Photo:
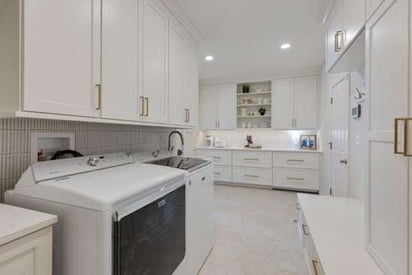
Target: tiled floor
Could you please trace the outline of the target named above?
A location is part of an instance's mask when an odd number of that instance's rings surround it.
[[[280,275],[303,274],[305,269],[303,256],[299,246],[296,225],[293,221],[296,217],[296,193],[292,192],[266,190],[216,185],[215,190],[216,243],[209,257],[201,270],[200,275]]]

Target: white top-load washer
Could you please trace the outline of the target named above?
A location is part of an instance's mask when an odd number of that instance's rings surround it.
[[[43,162],[32,164],[22,176],[14,190],[6,192],[6,203],[27,208],[55,214],[60,218],[54,229],[54,254],[53,275],[112,275],[135,274],[172,274],[185,256],[185,189],[186,175],[184,171],[148,164],[134,163],[124,152],[104,155]]]

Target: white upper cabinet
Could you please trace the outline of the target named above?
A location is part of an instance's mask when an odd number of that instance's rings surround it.
[[[199,66],[197,53],[196,49],[189,44],[186,44],[185,57],[184,92],[184,97],[182,102],[185,104],[185,121],[187,125],[193,126],[197,126],[199,122]]]
[[[316,129],[318,124],[318,92],[317,77],[305,77],[303,78],[299,78],[295,80],[295,128],[306,129]]]
[[[236,84],[223,84],[221,85],[211,85],[203,86],[201,90],[201,128],[210,130],[213,129],[236,129],[235,108],[236,104],[235,100],[236,92]]]
[[[142,62],[142,69],[141,67],[142,76],[141,87],[143,95],[142,101],[143,109],[143,116],[145,121],[162,123],[167,122],[168,118],[168,40],[168,17],[165,9],[158,0],[141,0],[144,2],[143,9],[142,23],[143,27],[142,34],[142,50],[140,51]]]
[[[183,105],[185,101],[184,94],[185,82],[184,84],[185,74],[185,46],[186,48],[184,37],[179,28],[174,24],[170,24],[169,33],[169,122],[175,124],[181,125],[185,124],[187,118],[187,114],[186,107]]]
[[[279,129],[288,129],[294,127],[294,112],[295,114],[294,105],[294,87],[295,83],[294,79],[283,79],[281,80],[274,80],[272,83],[272,98],[273,96],[272,105],[272,110],[273,114],[272,121],[272,128]]]
[[[199,104],[199,73],[197,55],[195,48],[191,46],[185,38],[184,34],[179,26],[175,23],[171,23],[169,27],[169,122],[173,124],[195,126],[198,124]]]
[[[305,77],[293,79],[288,79],[274,80],[272,83],[272,107],[273,111],[272,124],[272,128],[277,129],[316,129],[318,124],[318,97],[317,93],[318,89],[318,81],[316,76],[312,76],[308,77]]]
[[[366,0],[366,15],[368,19],[378,8],[385,0]]]
[[[112,0],[103,0],[102,33],[102,117],[106,118],[132,120],[142,120],[140,115],[142,106],[139,101],[138,86],[138,66],[139,60],[138,56],[139,36],[139,2],[135,0],[124,0],[120,1]]]
[[[24,33],[23,46],[23,76],[23,110],[27,111],[84,116],[95,116],[97,105],[99,89],[96,85],[100,83],[100,0],[43,0],[41,1],[25,1],[23,7],[24,20],[22,20]]]
[[[326,68],[329,72],[336,63],[345,62],[349,62],[340,60],[344,59],[345,53],[351,46],[354,41],[364,28],[365,24],[365,0],[337,0],[335,3],[327,24],[326,41],[327,48],[326,51]]]
[[[8,42],[0,44],[0,70],[3,77],[0,82],[0,111],[5,116],[29,117],[72,120],[135,123],[150,125],[195,127],[198,122],[199,72],[196,48],[196,34],[189,31],[189,27],[182,24],[179,29],[171,27],[169,36],[169,23],[181,21],[159,0],[36,0],[28,1],[2,0],[6,3],[0,6],[0,14],[5,14],[0,21],[1,39]],[[177,111],[169,113],[169,106]],[[173,97],[169,100],[169,88]]]

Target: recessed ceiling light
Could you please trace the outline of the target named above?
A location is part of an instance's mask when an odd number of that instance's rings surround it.
[[[281,49],[285,50],[290,48],[291,46],[291,44],[287,43],[285,43],[280,46],[281,48]]]
[[[207,61],[213,61],[214,59],[214,57],[210,55],[208,56],[206,56],[205,59]]]

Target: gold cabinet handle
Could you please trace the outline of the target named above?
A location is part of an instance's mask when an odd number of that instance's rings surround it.
[[[190,120],[190,109],[187,109],[187,121],[189,124]]]
[[[144,98],[145,104],[145,112],[144,116],[148,117],[149,115],[149,98],[147,97]]]
[[[335,44],[335,52],[340,52],[341,49],[342,51],[343,45],[343,38],[344,32],[342,31],[337,31],[334,36]]]
[[[259,178],[259,176],[257,175],[246,175],[248,174],[244,175],[244,177],[253,178]]]
[[[288,159],[287,162],[304,162],[304,160],[296,159]]]
[[[314,260],[312,260],[312,264],[315,272],[315,275],[319,275],[320,273],[318,271],[317,267],[319,263],[318,261]]]
[[[292,177],[287,177],[287,180],[302,181],[306,180],[303,178]]]
[[[410,156],[412,155],[408,155],[408,141],[409,135],[408,126],[408,122],[411,118],[395,118],[394,123],[395,121],[394,130],[394,154],[397,154],[405,156]],[[403,129],[404,133],[403,134],[403,150],[399,150],[399,132],[402,128],[402,127],[399,127],[400,122],[403,122]]]
[[[310,235],[306,229],[307,227],[307,225],[303,224],[302,223],[302,228],[304,235],[309,236]]]
[[[185,121],[186,123],[189,122],[189,118],[188,111],[190,109],[185,108],[184,111],[185,109]]]
[[[244,158],[244,161],[259,161],[259,159],[257,158]]]
[[[140,103],[141,105],[140,116],[144,116],[144,108],[145,110],[144,101],[144,97],[142,96],[140,96]]]
[[[94,109],[99,110],[101,110],[102,106],[102,86],[99,82],[97,85],[96,83],[96,86],[98,90],[98,100],[97,107]]]

